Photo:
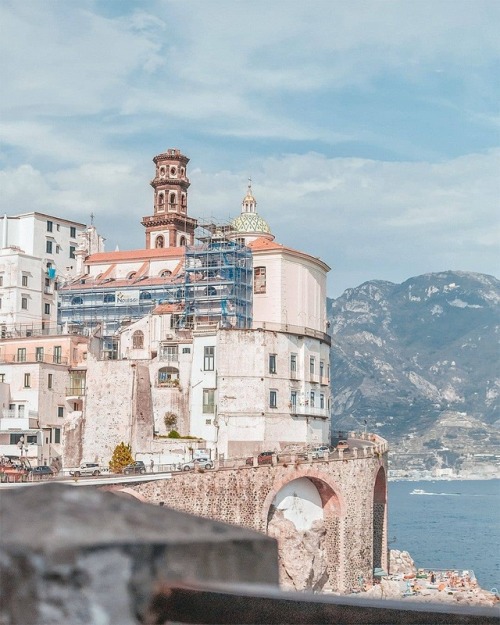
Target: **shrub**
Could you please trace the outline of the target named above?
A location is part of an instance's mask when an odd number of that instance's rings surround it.
[[[166,412],[164,418],[164,423],[166,427],[167,430],[170,431],[176,426],[177,422],[177,415],[173,412]]]
[[[167,438],[178,439],[176,438],[181,438],[180,434],[175,430],[171,430],[167,436]]]
[[[122,471],[124,467],[134,462],[134,459],[132,453],[131,446],[122,442],[115,447],[115,448],[111,459],[109,463],[110,470],[118,473]]]

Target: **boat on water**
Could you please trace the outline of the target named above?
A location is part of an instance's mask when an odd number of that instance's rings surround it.
[[[422,489],[415,489],[409,494],[414,495],[422,495],[427,493]]]

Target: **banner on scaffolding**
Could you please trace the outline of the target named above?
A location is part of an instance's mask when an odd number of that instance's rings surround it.
[[[127,305],[138,304],[140,300],[140,291],[136,289],[137,290],[116,291],[115,305]]]

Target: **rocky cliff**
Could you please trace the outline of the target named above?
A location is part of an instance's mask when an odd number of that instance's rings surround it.
[[[377,431],[405,454],[420,455],[419,467],[447,466],[459,469],[473,453],[500,454],[500,419],[499,404],[500,376],[498,355],[500,282],[492,276],[477,273],[448,271],[414,277],[401,284],[382,281],[371,281],[345,291],[341,297],[327,302],[332,336],[333,429],[366,427],[371,431]]]

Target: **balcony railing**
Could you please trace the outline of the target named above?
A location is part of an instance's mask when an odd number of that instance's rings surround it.
[[[29,364],[38,363],[55,364],[68,365],[68,357],[55,356],[51,353],[46,354],[42,354],[34,352],[26,352],[28,353],[16,354],[0,354],[0,363],[25,363]]]
[[[86,392],[86,388],[84,387],[76,386],[74,387],[67,387],[66,390],[66,397],[69,397],[84,396]]]

